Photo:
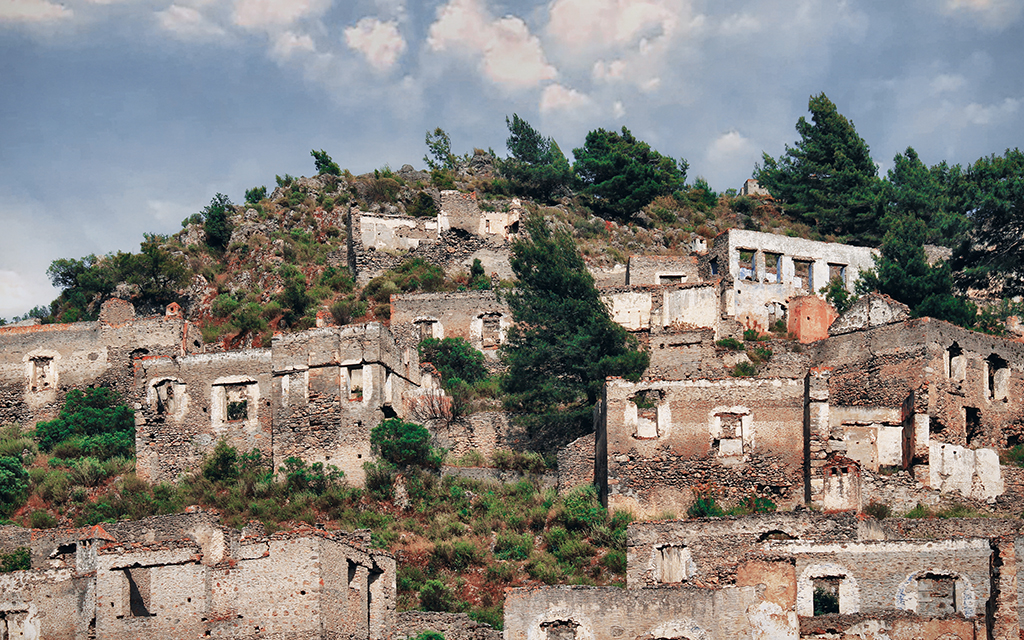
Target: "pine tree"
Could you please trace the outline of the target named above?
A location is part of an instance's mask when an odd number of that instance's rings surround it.
[[[509,369],[501,384],[510,397],[507,404],[510,409],[523,412],[539,428],[554,427],[565,442],[587,431],[591,408],[600,396],[606,376],[622,376],[636,380],[647,367],[650,357],[622,327],[613,322],[570,235],[564,231],[552,231],[540,216],[530,216],[525,223],[527,237],[513,244],[511,265],[518,279],[516,287],[507,297],[515,322],[503,347],[503,357]]]
[[[865,244],[875,244],[879,240],[877,223],[876,192],[878,185],[877,168],[871,158],[868,146],[857,133],[852,122],[839,113],[835,105],[823,93],[810,98],[808,107],[812,117],[812,123],[801,117],[795,126],[801,138],[777,160],[767,154],[763,154],[763,165],[755,166],[754,177],[778,199],[784,202],[789,213],[816,227],[822,234],[835,235],[844,240]]]

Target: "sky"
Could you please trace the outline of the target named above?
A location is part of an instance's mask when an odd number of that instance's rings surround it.
[[[736,0],[721,3],[698,0],[427,0],[0,0],[0,317],[19,315],[56,297],[44,273],[53,259],[138,250],[144,233],[171,234],[220,191],[240,203],[248,187],[275,184],[275,175],[315,173],[310,149],[323,149],[356,175],[381,167],[424,166],[425,132],[439,126],[449,132],[455,153],[491,148],[505,156],[506,116],[517,113],[570,154],[591,130],[628,128],[663,154],[689,161],[689,181],[703,175],[716,191],[740,187],[764,152],[777,156],[798,139],[794,127],[812,95],[824,92],[855,125],[883,174],[896,154],[913,145],[925,163],[967,163],[1020,146],[1024,125],[1024,0]]]

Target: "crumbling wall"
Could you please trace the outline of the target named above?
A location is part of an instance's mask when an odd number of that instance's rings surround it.
[[[495,359],[498,347],[502,344],[512,323],[511,313],[506,302],[498,300],[494,290],[443,293],[397,294],[391,296],[391,329],[398,344],[415,352],[420,341],[426,338],[448,338],[459,337],[466,340],[475,348]]]
[[[406,359],[386,328],[377,323],[339,327],[328,327],[290,335],[275,336],[272,346],[273,370],[271,399],[273,412],[273,456],[275,469],[290,457],[337,466],[353,484],[361,485],[364,477],[363,463],[370,459],[370,431],[384,418],[405,416],[405,396],[418,386],[419,367]]]
[[[649,337],[650,363],[644,375],[653,379],[681,379],[697,377],[705,369],[705,365],[715,358],[715,349],[714,345],[715,333],[714,329],[708,328],[678,329],[670,327],[662,330],[653,330]]]
[[[174,480],[182,473],[189,473],[200,467],[202,461],[222,439],[240,451],[247,452],[255,448],[268,455],[274,448],[272,435],[274,414],[271,404],[271,349],[253,349],[212,354],[199,354],[180,357],[144,356],[136,361],[136,373],[139,396],[136,406],[136,469],[139,476],[151,482]]]
[[[103,303],[100,321],[0,328],[0,423],[28,423],[56,418],[68,390],[89,386],[109,386],[130,402],[134,393],[132,359],[141,355],[180,355],[197,349],[189,340],[188,324],[178,315],[135,318],[131,304],[114,298]]]
[[[519,588],[506,590],[505,613],[505,640],[534,640],[572,638],[590,638],[594,640],[610,640],[622,638],[659,638],[732,639],[781,637],[758,633],[752,616],[743,615],[749,611],[756,611],[760,603],[755,586],[723,588],[715,590],[688,588],[664,589],[621,589],[613,587],[578,587],[561,586],[542,588]]]
[[[432,445],[446,449],[452,457],[460,457],[475,450],[487,459],[497,450],[522,450],[526,433],[523,427],[512,422],[507,413],[498,411],[481,411],[451,419],[441,418],[423,420],[424,424],[432,434]]]
[[[694,498],[693,492],[708,487],[720,493],[719,499],[734,503],[754,495],[769,497],[781,506],[793,506],[803,501],[803,449],[792,444],[803,440],[804,412],[804,381],[800,379],[740,379],[663,381],[651,380],[634,383],[612,378],[605,384],[605,415],[598,428],[607,436],[607,505],[630,508],[639,513],[684,512]],[[599,487],[606,483],[598,478]]]
[[[723,283],[724,312],[749,328],[766,331],[778,320],[785,322],[790,310],[787,302],[792,296],[814,295],[836,278],[851,292],[861,272],[874,267],[873,257],[878,250],[836,243],[820,242],[779,235],[734,229],[717,236],[708,258],[708,272],[726,274],[732,281]]]
[[[502,632],[494,629],[489,625],[471,620],[467,614],[461,613],[431,612],[410,610],[397,613],[395,627],[393,631],[396,640],[408,640],[417,636],[426,631],[433,631],[443,634],[445,640],[502,640],[503,636]]]
[[[828,303],[817,296],[809,295],[807,296],[796,296],[789,298],[788,320],[787,331],[797,338],[799,342],[806,344],[828,338],[829,334],[829,328],[837,316],[835,309]]]
[[[626,285],[656,285],[699,282],[698,257],[690,255],[680,256],[642,255],[630,255],[627,262]]]
[[[64,529],[30,532],[32,538],[71,540],[59,545],[55,555],[68,556],[67,547],[77,547],[71,564],[58,569],[36,569],[0,575],[0,630],[4,637],[130,639],[156,634],[171,638],[197,637],[250,638],[352,638],[382,640],[390,637],[395,624],[396,566],[391,554],[369,550],[369,532],[349,534],[307,531],[283,532],[268,537],[250,526],[241,533],[220,527],[206,515],[184,514],[109,525],[116,536],[97,526],[87,530]]]
[[[591,433],[581,437],[559,449],[557,458],[558,464],[558,490],[560,494],[565,494],[578,487],[592,485],[594,481],[595,434]]]

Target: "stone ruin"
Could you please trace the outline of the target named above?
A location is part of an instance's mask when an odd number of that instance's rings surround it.
[[[188,638],[276,638],[385,640],[392,637],[396,616],[396,564],[393,555],[371,548],[369,532],[344,533],[310,529],[266,535],[258,522],[240,531],[221,526],[214,515],[193,513],[74,529],[33,530],[0,525],[0,549],[29,548],[32,569],[0,575],[0,638],[135,640],[142,637]]]

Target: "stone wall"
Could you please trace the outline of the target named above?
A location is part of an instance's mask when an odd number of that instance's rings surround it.
[[[766,622],[761,616],[742,614],[760,605],[756,586],[733,587],[714,590],[691,588],[625,590],[614,587],[579,587],[562,586],[542,588],[515,588],[506,591],[504,640],[545,640],[583,638],[595,640],[617,640],[623,638],[752,638],[763,639],[783,637],[776,625],[763,625],[759,631],[757,624]],[[793,628],[797,622],[794,615],[787,623],[779,626]]]
[[[678,329],[673,326],[660,330],[652,330],[649,337],[650,364],[644,375],[649,378],[676,379],[693,378],[708,373],[716,356],[714,343],[715,339],[715,330],[710,328]]]
[[[720,274],[732,280],[722,285],[724,312],[749,328],[765,331],[777,320],[785,320],[789,312],[788,299],[793,296],[813,295],[837,277],[851,293],[861,271],[873,268],[874,249],[834,243],[821,242],[744,230],[733,229],[717,236],[707,258],[708,275]]]
[[[971,448],[1014,446],[1024,435],[1024,344],[967,330],[942,321],[922,318],[836,335],[814,346],[813,361],[831,367],[830,395],[834,404],[896,406],[913,390],[916,394],[916,412],[929,416],[930,439]],[[914,456],[927,461],[927,439],[917,435]]]
[[[193,344],[188,324],[178,315],[135,318],[131,304],[114,298],[103,304],[100,321],[0,328],[0,424],[24,424],[55,418],[69,389],[90,386],[110,386],[130,402],[134,391],[133,384],[132,358],[145,355],[181,355],[201,349],[201,344]]]
[[[494,290],[443,293],[397,294],[391,296],[391,329],[399,345],[415,352],[419,342],[426,338],[442,338],[461,337],[493,360],[497,360],[497,349],[504,341],[512,322],[511,312],[505,301],[499,301]]]
[[[394,640],[409,640],[427,631],[434,631],[443,634],[445,640],[502,640],[502,632],[495,630],[489,625],[473,621],[464,613],[427,612],[423,611],[404,611],[396,614],[396,622],[393,634]]]
[[[800,379],[742,379],[663,381],[652,380],[635,383],[613,378],[606,383],[599,426],[597,458],[607,460],[607,478],[596,478],[606,495],[608,507],[631,508],[638,514],[683,513],[693,500],[693,492],[712,485],[723,499],[733,504],[754,494],[769,497],[782,507],[803,503],[803,449],[793,444],[804,441],[804,381]]]
[[[487,459],[497,450],[521,450],[525,448],[526,433],[522,427],[512,423],[507,413],[496,411],[481,411],[449,420],[445,419],[434,419],[424,420],[425,425],[431,433],[433,446],[444,448],[454,457],[460,457],[475,450]]]
[[[171,638],[214,636],[226,638],[339,638],[390,639],[395,624],[396,568],[393,556],[369,549],[369,533],[329,534],[319,531],[282,532],[268,537],[250,527],[242,532],[223,528],[206,518],[183,515],[108,526],[116,535],[100,527],[83,530],[52,530],[31,533],[34,569],[0,575],[0,633],[3,637],[133,639],[153,634]],[[54,538],[65,541],[40,561],[35,560]]]
[[[698,269],[698,257],[690,255],[684,256],[632,255],[628,259],[625,285],[655,285],[685,283],[692,283],[700,281],[700,277]]]
[[[140,478],[153,482],[176,480],[179,474],[194,472],[221,438],[240,451],[247,452],[255,448],[268,454],[274,450],[272,433],[274,414],[271,404],[271,349],[254,349],[211,354],[199,354],[180,357],[144,356],[136,361],[138,400],[136,404],[136,470]]]
[[[320,328],[296,334],[275,336],[272,346],[273,364],[271,403],[273,414],[273,455],[275,469],[288,457],[299,457],[308,462],[321,462],[339,467],[350,482],[361,486],[364,475],[362,464],[370,459],[369,432],[385,417],[404,417],[407,396],[419,387],[419,367],[395,343],[387,329],[378,323]]]
[[[569,443],[558,451],[558,490],[560,494],[565,494],[580,486],[594,485],[595,434],[591,433],[581,437],[574,441]]]
[[[704,283],[665,285],[636,285],[620,287],[604,287],[599,290],[602,299],[608,307],[613,320],[630,331],[637,331],[702,327],[717,329],[720,323],[720,315],[718,309],[718,279],[713,282]]]

